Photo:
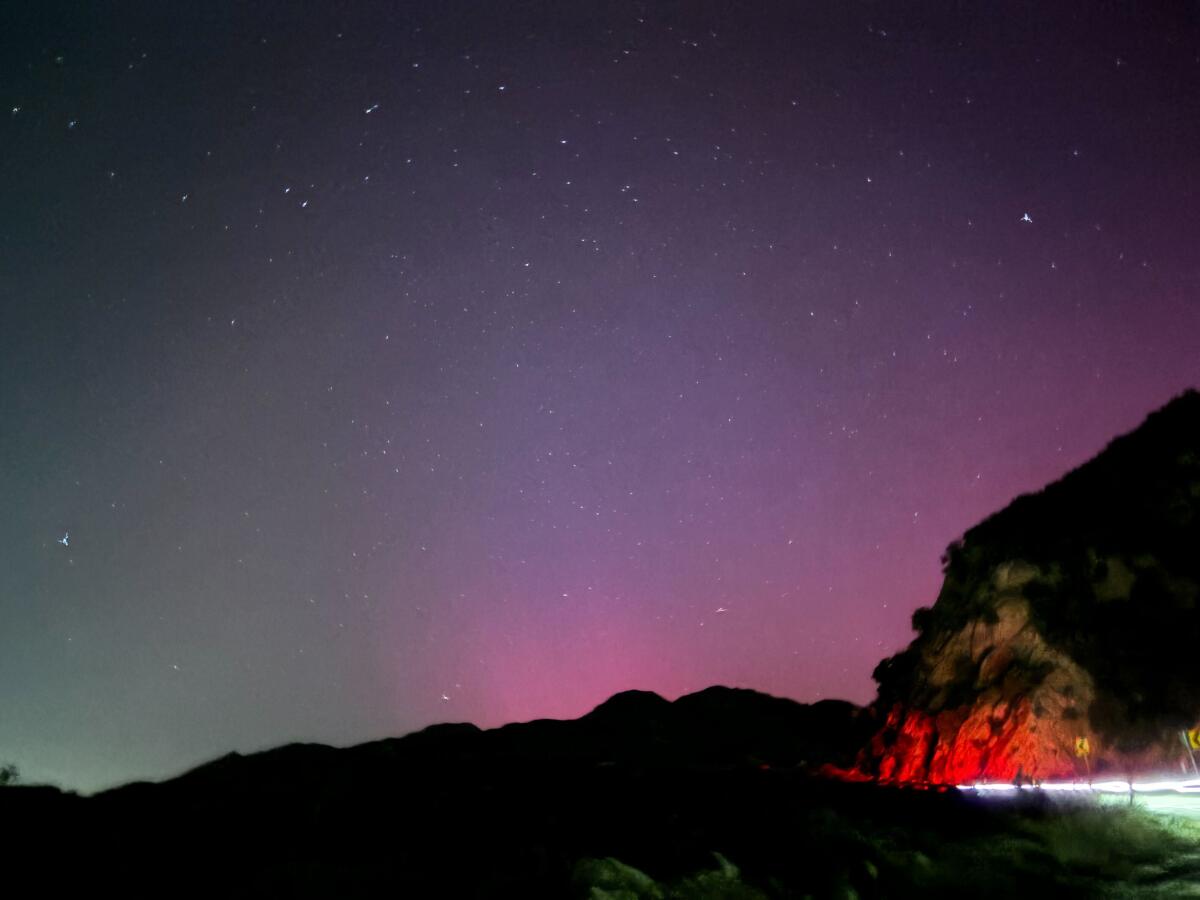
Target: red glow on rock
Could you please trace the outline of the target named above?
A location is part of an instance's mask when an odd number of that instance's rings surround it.
[[[1035,716],[1027,699],[986,708],[974,707],[943,711],[938,714],[895,706],[889,714],[884,727],[874,738],[860,761],[861,768],[881,781],[908,784],[952,785],[980,781],[1040,780],[1077,777],[1082,762],[1066,751],[1062,735]]]

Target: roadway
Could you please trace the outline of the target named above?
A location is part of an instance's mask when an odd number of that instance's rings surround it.
[[[1023,795],[1030,791],[1069,797],[1094,797],[1104,805],[1131,805],[1159,815],[1200,820],[1200,779],[1194,778],[1185,780],[1162,779],[1129,782],[1117,780],[1088,782],[1050,782],[1037,785],[1016,785],[999,783],[982,783],[959,785],[960,790],[998,799]]]

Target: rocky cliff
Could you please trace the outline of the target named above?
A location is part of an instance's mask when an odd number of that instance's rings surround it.
[[[863,772],[884,779],[957,783],[981,778],[1003,780],[1180,770],[1192,767],[1180,733],[1200,719],[1200,395],[1190,390],[1150,416],[1137,430],[1113,441],[1100,455],[1034,495],[1025,495],[966,533],[943,557],[945,581],[934,605],[913,614],[916,637],[908,648],[877,666],[877,715],[885,723],[858,760]]]

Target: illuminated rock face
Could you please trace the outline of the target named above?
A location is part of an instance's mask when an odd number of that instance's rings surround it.
[[[1185,753],[1176,733],[1167,730],[1160,740],[1136,751],[1120,750],[1094,728],[1087,714],[1096,695],[1092,676],[1065,653],[1049,645],[1030,620],[1029,604],[1020,589],[1036,575],[1033,568],[1018,564],[999,567],[994,576],[995,616],[970,621],[965,627],[921,646],[916,678],[924,699],[920,705],[892,704],[884,724],[860,759],[868,773],[887,781],[959,784],[977,781],[1051,780],[1081,778],[1095,772],[1177,771]],[[1077,752],[1079,738],[1087,739],[1087,757]]]
[[[1058,779],[1100,774],[1177,773],[1190,762],[1179,731],[1200,723],[1200,500],[1200,394],[1188,392],[1148,418],[1141,428],[1112,442],[1102,454],[1036,494],[1024,496],[971,530],[945,554],[945,581],[934,606],[913,614],[917,637],[907,649],[881,663],[874,673],[881,689],[874,709],[882,726],[858,758],[861,773],[902,782],[962,783],[977,780]],[[1086,755],[1076,752],[1086,739]]]
[[[1069,657],[1048,645],[1029,620],[1029,606],[1019,589],[1035,575],[1031,567],[1008,565],[997,570],[991,584],[997,593],[994,621],[974,619],[963,628],[922,648],[917,677],[930,696],[921,709],[896,702],[888,713],[884,728],[874,738],[866,758],[882,779],[957,784],[978,779],[1011,780],[1020,777],[1047,779],[1085,774],[1088,763],[1074,753],[1078,737],[1088,737],[1090,747],[1097,743],[1085,715],[1094,695],[1091,677]],[[955,703],[955,695],[970,694],[969,702]]]

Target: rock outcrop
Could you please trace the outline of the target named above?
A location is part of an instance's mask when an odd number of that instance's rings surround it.
[[[904,651],[882,662],[874,673],[880,689],[875,711],[883,724],[859,758],[859,769],[875,778],[911,782],[960,783],[973,780],[1040,779],[1192,769],[1181,733],[1200,719],[1200,397],[1191,390],[1150,416],[1139,429],[1112,442],[1100,455],[1037,494],[1023,496],[970,531],[943,557],[945,582],[934,606],[914,613],[915,641]]]

